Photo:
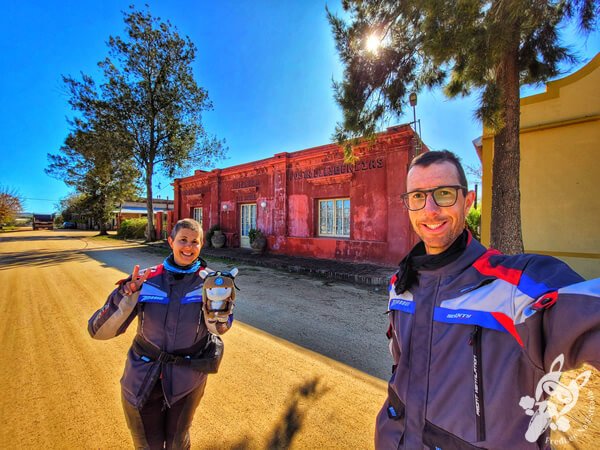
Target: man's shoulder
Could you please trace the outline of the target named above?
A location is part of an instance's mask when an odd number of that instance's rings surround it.
[[[542,283],[548,286],[548,288],[557,288],[579,282],[584,279],[574,271],[564,262],[552,256],[546,255],[527,253],[512,255],[506,255],[496,250],[488,249],[473,265],[477,270],[483,274],[496,276],[517,285],[529,284],[531,282]]]

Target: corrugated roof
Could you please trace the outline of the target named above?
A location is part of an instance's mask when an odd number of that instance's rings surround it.
[[[120,209],[117,209],[113,210],[113,213],[138,214],[146,214],[148,208],[144,207],[128,206]],[[168,210],[166,208],[158,207],[153,207],[154,213],[159,212],[164,212]]]

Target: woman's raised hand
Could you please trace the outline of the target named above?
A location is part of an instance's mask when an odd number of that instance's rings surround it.
[[[139,290],[150,274],[150,270],[148,269],[144,271],[143,275],[140,276],[139,272],[140,266],[135,264],[132,275],[130,280],[122,284],[122,290],[123,294],[128,296]]]

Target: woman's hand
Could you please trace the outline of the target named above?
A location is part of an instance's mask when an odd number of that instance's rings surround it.
[[[121,290],[124,295],[128,296],[139,290],[150,274],[150,270],[148,269],[144,271],[143,275],[139,276],[139,265],[135,265],[133,271],[132,275],[130,280],[122,284]]]

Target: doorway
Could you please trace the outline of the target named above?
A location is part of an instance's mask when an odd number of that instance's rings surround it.
[[[240,211],[240,247],[246,248],[250,248],[249,231],[252,229],[256,229],[256,203],[252,204],[242,204]]]

